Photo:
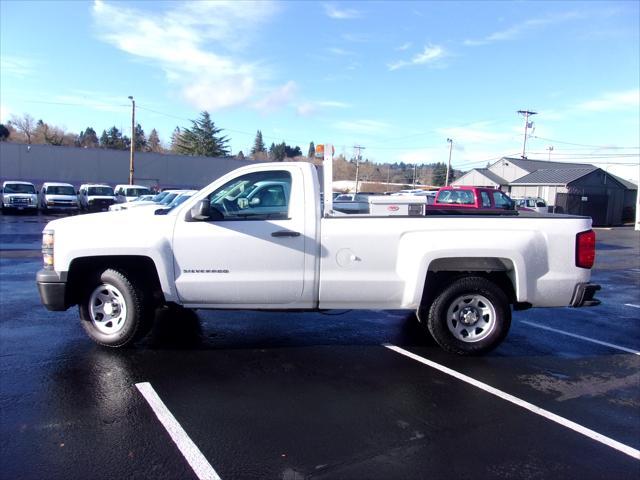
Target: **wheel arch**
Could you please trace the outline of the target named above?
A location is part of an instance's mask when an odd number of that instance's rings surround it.
[[[152,258],[140,255],[121,255],[117,256],[102,256],[80,257],[73,260],[70,265],[67,277],[68,284],[70,305],[78,304],[86,285],[86,279],[94,273],[103,271],[107,269],[112,269],[120,271],[139,281],[144,288],[149,290],[157,303],[165,303],[165,298],[158,270]]]

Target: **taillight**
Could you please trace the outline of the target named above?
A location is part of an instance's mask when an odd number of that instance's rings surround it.
[[[575,262],[577,267],[589,269],[592,268],[595,260],[595,242],[596,238],[595,233],[593,230],[583,232],[576,234],[576,247]]]

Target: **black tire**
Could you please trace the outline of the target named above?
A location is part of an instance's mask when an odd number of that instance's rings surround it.
[[[101,345],[114,348],[127,346],[138,340],[150,330],[153,319],[154,311],[144,290],[137,286],[137,282],[131,279],[125,272],[113,269],[108,269],[96,274],[82,296],[79,308],[81,323],[86,333],[97,343]]]
[[[487,278],[476,276],[460,277],[448,285],[435,297],[428,310],[426,326],[437,343],[446,351],[460,355],[482,355],[496,348],[505,338],[509,330],[511,322],[511,310],[508,297],[500,287]],[[418,314],[424,320],[424,312],[419,309]]]

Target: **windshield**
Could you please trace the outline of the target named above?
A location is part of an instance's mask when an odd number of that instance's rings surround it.
[[[46,194],[51,195],[66,195],[71,196],[75,195],[75,191],[73,187],[71,186],[49,186],[46,190]]]
[[[88,187],[87,190],[87,195],[90,196],[113,196],[114,194],[114,189],[108,186],[101,186],[99,187]]]
[[[35,194],[35,186],[28,184],[6,184],[4,188],[4,193],[16,193]]]
[[[126,191],[126,195],[124,196],[131,197],[137,197],[141,195],[145,195],[150,194],[150,190],[147,188],[127,188]]]

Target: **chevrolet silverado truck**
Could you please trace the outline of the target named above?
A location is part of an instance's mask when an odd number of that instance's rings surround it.
[[[590,218],[573,216],[405,216],[333,215],[331,195],[324,195],[323,205],[316,167],[304,162],[280,162],[245,166],[218,179],[177,207],[144,213],[110,212],[53,220],[43,230],[43,267],[35,277],[42,302],[49,310],[62,311],[78,304],[81,326],[94,341],[108,347],[122,347],[141,339],[151,328],[157,307],[178,306],[194,309],[258,309],[297,310],[352,309],[402,309],[416,312],[420,324],[445,350],[462,355],[484,354],[499,345],[509,331],[512,310],[534,307],[579,307],[599,304],[593,295],[600,287],[589,282],[595,254],[595,240]],[[330,191],[330,167],[324,166],[324,191]],[[266,185],[259,196],[250,193]],[[104,235],[104,231],[123,232],[118,235]]]

